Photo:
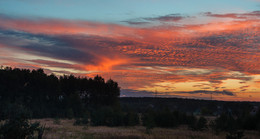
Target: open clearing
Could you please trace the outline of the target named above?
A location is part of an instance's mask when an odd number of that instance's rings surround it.
[[[43,125],[45,125],[46,129],[43,136],[44,139],[93,139],[91,138],[98,139],[209,139],[207,138],[216,139],[222,139],[226,137],[226,133],[220,133],[219,135],[215,135],[211,130],[201,131],[193,131],[184,126],[176,129],[156,128],[152,129],[148,135],[146,128],[142,126],[126,127],[117,127],[95,126],[73,126],[74,120],[62,119],[57,123],[54,119],[36,119],[31,122],[38,121]],[[260,133],[255,131],[244,131],[245,138],[254,139],[259,139]]]

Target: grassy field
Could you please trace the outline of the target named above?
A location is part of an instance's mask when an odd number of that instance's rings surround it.
[[[221,139],[226,137],[226,133],[220,133],[219,135],[215,135],[212,131],[208,130],[204,131],[194,131],[190,130],[186,127],[181,127],[174,129],[156,128],[152,129],[150,133],[147,133],[146,128],[141,126],[129,127],[117,127],[95,126],[97,127],[91,126],[73,126],[74,120],[69,120],[65,119],[61,120],[47,119],[38,119],[31,122],[38,121],[43,125],[45,125],[46,129],[43,138],[46,139],[93,139],[91,138],[98,139],[209,139],[207,138],[216,139]],[[259,139],[260,133],[255,131],[245,131],[245,138],[254,139]]]

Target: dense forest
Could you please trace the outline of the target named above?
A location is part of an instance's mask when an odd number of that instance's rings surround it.
[[[105,82],[103,78],[98,75],[92,79],[93,78],[82,78],[71,75],[65,75],[58,78],[54,74],[48,75],[44,73],[43,69],[33,70],[31,71],[27,69],[19,69],[17,68],[13,69],[9,67],[0,70],[0,118],[5,118],[4,112],[10,108],[13,104],[21,105],[30,110],[33,118],[54,117],[79,117],[83,115],[87,110],[93,109],[97,107],[104,106],[114,106],[119,105],[118,98],[120,94],[120,89],[117,83],[110,79]]]

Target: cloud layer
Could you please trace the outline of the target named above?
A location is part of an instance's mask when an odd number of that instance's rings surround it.
[[[260,26],[259,11],[254,11],[245,13],[232,13],[220,14],[208,12],[196,17],[184,16],[177,14],[172,14],[155,17],[142,17],[140,21],[124,21],[130,24],[134,24],[136,26],[129,26],[117,24],[109,24],[93,22],[88,21],[40,18],[21,18],[4,15],[0,15],[0,33],[1,65],[20,67],[28,67],[32,68],[39,67],[45,68],[48,72],[52,72],[58,74],[68,74],[72,73],[82,76],[93,76],[97,74],[101,74],[106,77],[110,77],[118,81],[124,89],[147,92],[158,89],[158,92],[178,92],[179,96],[187,94],[198,94],[197,90],[206,90],[201,92],[204,94],[214,93],[229,96],[235,96],[232,92],[240,93],[249,92],[257,94],[260,93],[259,83],[260,69]],[[214,20],[208,19],[206,23],[192,24],[181,20],[198,20],[202,16],[210,18],[215,17],[219,20]],[[189,82],[185,90],[182,86],[184,82]],[[146,24],[150,24],[150,26],[142,27]],[[224,20],[227,18],[231,18],[231,20]]]

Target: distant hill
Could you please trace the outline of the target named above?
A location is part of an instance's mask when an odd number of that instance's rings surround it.
[[[252,110],[254,106],[260,106],[260,102],[247,102],[227,101],[205,100],[194,99],[172,98],[166,98],[144,97],[121,97],[120,100],[121,106],[125,109],[130,109],[135,110],[139,112],[141,112],[145,111],[148,107],[155,109],[170,108],[168,109],[175,110],[190,113],[195,113],[193,112],[199,111],[207,115],[212,115],[217,112],[218,113],[230,111],[235,114],[240,114],[244,112],[248,112]]]

